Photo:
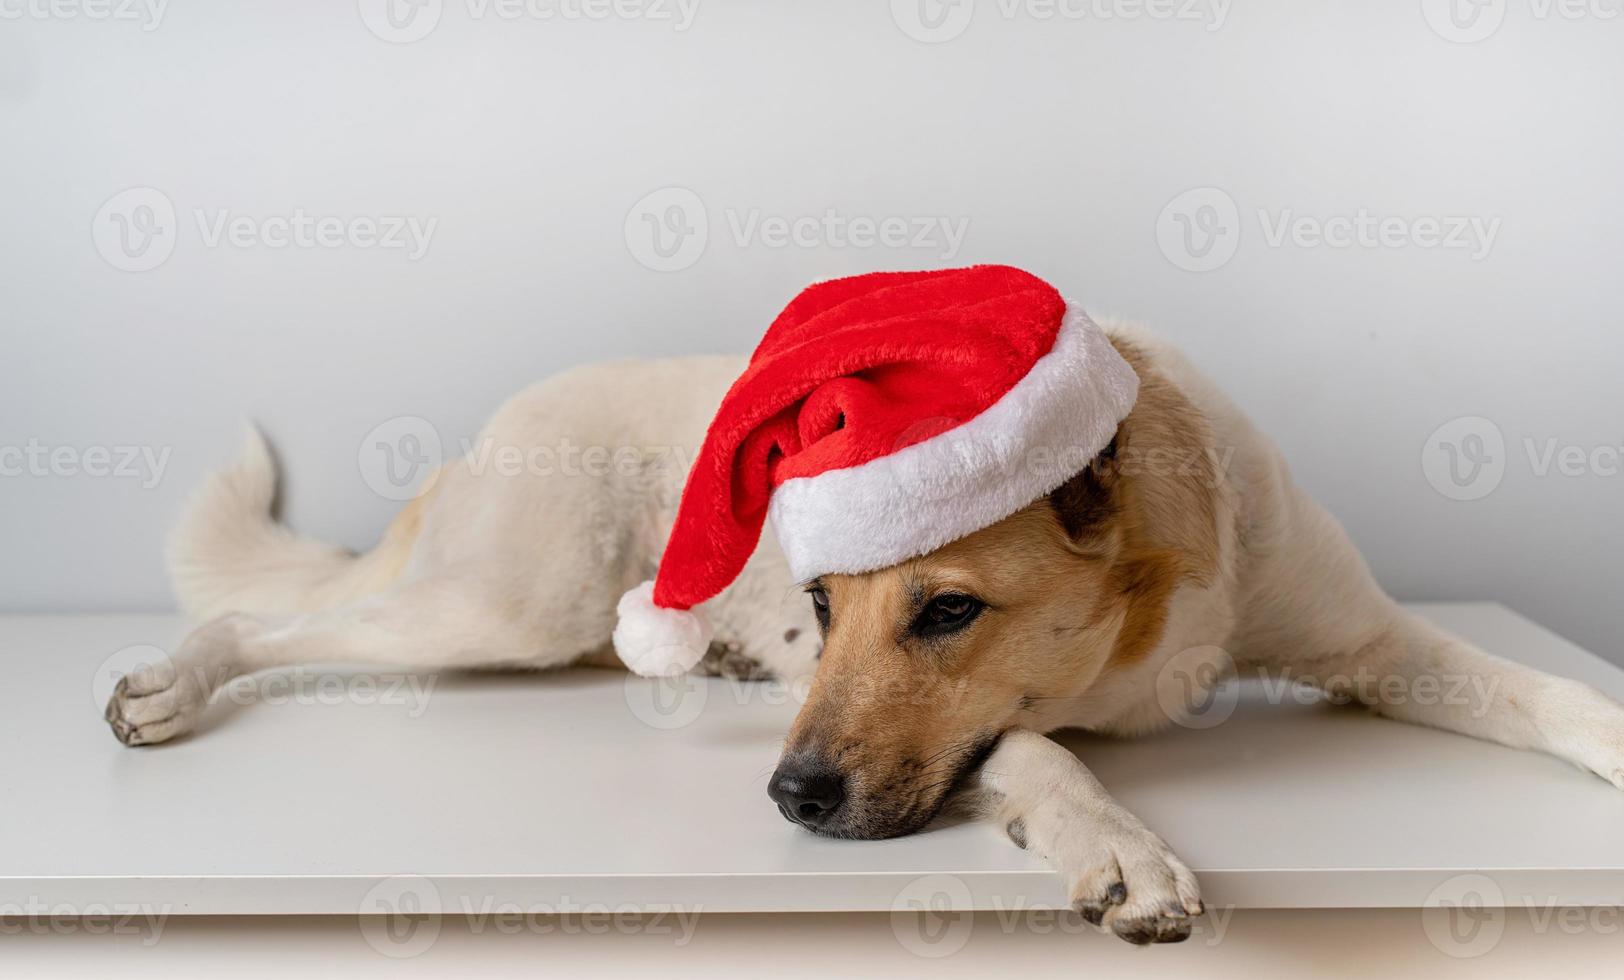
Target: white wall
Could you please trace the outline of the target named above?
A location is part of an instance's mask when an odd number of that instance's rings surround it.
[[[170,0],[158,20],[88,19],[98,0],[0,0],[0,67],[0,320],[6,369],[0,418],[0,606],[10,610],[167,607],[159,544],[187,491],[234,448],[240,416],[260,421],[288,464],[287,517],[303,530],[361,548],[373,541],[395,506],[370,489],[357,462],[364,435],[395,415],[424,417],[451,445],[517,387],[573,363],[628,354],[745,349],[794,290],[814,279],[878,268],[1012,261],[1052,279],[1094,311],[1141,317],[1175,337],[1282,442],[1302,481],[1345,521],[1387,586],[1403,598],[1497,598],[1619,661],[1624,475],[1613,474],[1624,432],[1620,102],[1624,22],[1607,5],[1570,19],[1541,0],[1488,0],[1467,28],[1453,28],[1443,4],[1176,0],[1166,20],[1159,0],[1083,0],[1047,20],[1043,0],[775,2],[660,0],[648,19],[570,17],[602,0],[535,0],[551,17],[500,18],[495,0],[432,0],[395,44],[382,2]],[[210,244],[205,231],[223,210],[259,222],[298,209],[310,216],[435,221],[427,250]],[[962,246],[771,245],[733,230],[751,217],[823,216],[846,220],[903,216],[964,229]],[[1270,243],[1283,210],[1318,221],[1362,211],[1424,236],[1430,219],[1470,218],[1496,230],[1490,248]],[[1442,423],[1482,416],[1504,481],[1482,500],[1452,501],[1429,483],[1422,450]],[[660,271],[639,209],[685,205],[690,223],[709,219],[702,254],[678,251],[679,271]],[[70,474],[92,446],[169,452],[160,480]],[[141,186],[161,191],[112,201],[126,221],[154,217],[161,236],[140,256],[122,252],[108,199]],[[1539,474],[1523,443],[1602,450],[1577,475]],[[1185,252],[1180,218],[1226,231],[1204,258]],[[1445,431],[1468,451],[1482,430]],[[17,457],[30,444],[63,455]]]

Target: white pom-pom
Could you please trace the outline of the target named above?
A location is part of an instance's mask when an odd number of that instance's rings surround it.
[[[626,592],[617,605],[618,621],[612,635],[613,645],[619,657],[631,671],[642,676],[667,676],[684,673],[699,663],[708,648],[713,634],[710,623],[699,609],[681,610],[658,607],[653,600],[654,583],[650,580]]]

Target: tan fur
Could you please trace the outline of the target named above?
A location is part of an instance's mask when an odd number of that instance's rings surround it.
[[[1187,579],[1204,586],[1211,583],[1218,570],[1219,544],[1217,487],[1220,477],[1212,452],[1212,431],[1203,414],[1170,382],[1151,366],[1145,354],[1124,340],[1113,338],[1114,345],[1142,379],[1138,402],[1122,426],[1115,465],[1121,472],[1120,546],[1112,573],[1112,587],[1120,599],[1123,624],[1111,657],[1115,665],[1139,660],[1161,640],[1169,601],[1175,589]]]
[[[407,502],[386,529],[378,544],[369,554],[375,564],[378,578],[384,585],[391,584],[403,576],[411,558],[414,546],[422,532],[427,511],[437,492],[442,469],[436,469],[428,476],[417,496]]]
[[[1101,674],[1140,659],[1160,642],[1172,593],[1186,581],[1204,585],[1216,576],[1219,544],[1216,464],[1207,450],[1212,434],[1201,414],[1129,344],[1118,345],[1142,378],[1139,402],[1119,429],[1115,457],[1098,463],[1090,489],[1071,499],[1088,512],[1073,521],[1081,536],[1073,539],[1051,500],[1037,502],[1008,519],[917,559],[870,574],[826,576],[820,583],[830,597],[831,621],[817,678],[789,739],[789,751],[819,754],[848,775],[848,805],[860,806],[865,792],[886,798],[886,806],[855,820],[872,833],[876,821],[903,833],[929,817],[980,745],[1021,722],[1041,702],[1079,698]],[[950,592],[971,595],[988,604],[984,613],[963,632],[929,641],[907,635],[907,626],[927,600]]]
[[[853,819],[866,835],[882,836],[914,830],[935,812],[961,770],[983,744],[1020,720],[1029,695],[1062,696],[1079,688],[1106,660],[1105,633],[1090,625],[1095,618],[1090,597],[1106,593],[1107,569],[1075,553],[1047,503],[1032,506],[999,523],[920,558],[867,575],[830,575],[820,581],[829,595],[831,620],[818,673],[788,740],[788,751],[818,753],[849,775],[848,804],[860,808],[867,797],[870,813]],[[985,612],[961,634],[927,640],[907,635],[906,629],[926,600],[948,593],[970,594],[988,603]]]

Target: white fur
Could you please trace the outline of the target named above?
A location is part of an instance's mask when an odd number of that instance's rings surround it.
[[[374,552],[360,557],[335,546],[296,535],[270,518],[277,478],[269,447],[257,429],[248,426],[242,453],[231,466],[213,475],[194,498],[184,520],[171,536],[168,556],[173,584],[185,610],[199,620],[216,611],[250,609],[271,615],[332,606],[383,590],[393,578]]]
[[[979,415],[945,432],[864,464],[787,481],[773,492],[768,515],[795,579],[805,581],[824,574],[874,571],[929,552],[1001,520],[1062,485],[1105,447],[1135,402],[1139,378],[1095,324],[1075,304],[1070,305],[1054,345],[1011,390]]]
[[[108,706],[108,721],[128,744],[160,742],[189,732],[208,693],[231,677],[261,669],[310,662],[393,664],[422,669],[499,665],[551,666],[607,655],[617,602],[626,589],[650,578],[672,521],[686,466],[742,358],[694,358],[581,368],[536,385],[501,408],[478,445],[649,447],[641,466],[600,475],[560,472],[503,475],[480,465],[477,452],[444,468],[422,513],[422,528],[360,558],[295,537],[268,518],[275,477],[262,442],[252,436],[243,458],[205,488],[172,549],[177,589],[188,611],[220,617],[191,635],[170,661],[130,675]],[[1218,488],[1220,572],[1210,584],[1174,592],[1159,645],[1132,668],[1102,675],[1081,700],[1053,702],[1027,731],[1007,732],[976,785],[976,796],[1004,823],[1020,817],[1032,847],[1048,856],[1086,907],[1120,879],[1128,894],[1104,915],[1119,932],[1176,930],[1200,903],[1193,878],[1169,848],[1115,802],[1081,762],[1042,735],[1065,726],[1131,734],[1168,721],[1156,678],[1170,659],[1196,647],[1220,646],[1238,666],[1324,678],[1363,669],[1406,680],[1455,675],[1484,679],[1489,701],[1470,710],[1436,700],[1388,700],[1383,688],[1351,692],[1385,715],[1560,756],[1624,788],[1624,708],[1593,689],[1494,657],[1403,612],[1377,585],[1341,526],[1296,486],[1278,452],[1222,394],[1164,342],[1133,327],[1110,328],[1128,339],[1207,416],[1224,467]],[[706,607],[718,643],[734,645],[782,677],[797,681],[812,671],[819,632],[783,553],[767,535],[739,579]]]

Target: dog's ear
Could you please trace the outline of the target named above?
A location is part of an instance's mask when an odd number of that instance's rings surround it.
[[[1121,507],[1121,476],[1119,460],[1126,433],[1120,426],[1109,444],[1085,467],[1049,495],[1049,504],[1075,550],[1080,553],[1094,555],[1110,548]]]

